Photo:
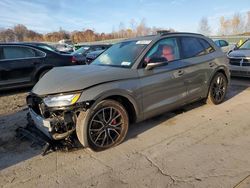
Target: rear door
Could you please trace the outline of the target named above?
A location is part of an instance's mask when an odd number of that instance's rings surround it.
[[[196,100],[202,98],[206,95],[206,90],[208,83],[207,83],[211,75],[212,71],[211,71],[214,66],[215,68],[215,64],[213,55],[210,55],[215,51],[214,49],[208,42],[201,38],[197,37],[193,37],[187,36],[189,37],[182,37],[180,38],[181,50],[181,56],[182,58],[181,62],[183,66],[183,69],[186,74],[186,77],[185,84],[187,87],[187,102],[191,102],[192,100]]]
[[[31,47],[26,46],[12,45],[4,45],[1,47],[2,51],[2,58],[0,61],[0,69],[2,73],[2,77],[0,81],[0,85],[3,86],[9,86],[21,84],[27,84],[32,82],[33,80],[32,81],[33,74],[36,69],[36,67],[43,63],[43,58],[44,58],[46,54]]]

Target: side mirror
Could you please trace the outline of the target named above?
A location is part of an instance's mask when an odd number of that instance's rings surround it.
[[[150,59],[145,68],[147,70],[152,70],[153,68],[163,66],[168,64],[166,58],[162,57],[158,57],[160,58],[154,58]]]

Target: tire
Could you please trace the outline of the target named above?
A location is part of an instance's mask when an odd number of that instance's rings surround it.
[[[88,147],[95,151],[101,151],[115,146],[121,143],[125,138],[127,134],[129,124],[129,120],[127,112],[123,106],[123,105],[116,101],[112,100],[104,100],[95,105],[93,109],[90,109],[85,112],[81,112],[78,117],[76,130],[77,136],[80,142],[84,147]]]
[[[225,98],[227,90],[228,84],[228,82],[226,76],[222,73],[216,73],[211,82],[210,85],[206,102],[208,104],[212,104],[217,105],[223,102]]]

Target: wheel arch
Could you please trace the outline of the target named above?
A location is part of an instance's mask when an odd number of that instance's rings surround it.
[[[211,85],[211,83],[216,74],[221,73],[226,77],[228,84],[229,86],[230,81],[230,77],[229,72],[228,74],[224,67],[220,66],[222,67],[218,67],[213,73],[209,80],[206,94],[206,98],[207,98],[209,93],[209,89]]]
[[[33,80],[38,81],[39,77],[39,75],[43,72],[47,70],[48,71],[52,69],[54,67],[52,66],[43,66],[39,68],[35,71],[35,72],[33,76]]]
[[[226,78],[229,84],[230,78],[230,74],[228,70],[226,69],[229,69],[224,66],[218,66],[213,72],[210,77],[208,81],[208,87],[210,87],[211,82],[214,77],[217,73],[221,73],[224,74],[224,75]]]
[[[108,94],[103,94],[102,97],[100,97],[93,101],[93,103],[88,110],[90,112],[93,110],[98,103],[104,100],[113,100],[118,102],[121,103],[126,110],[128,114],[129,122],[132,123],[137,121],[138,108],[132,98],[126,95],[119,93],[116,93],[118,92],[107,95]],[[89,147],[89,143],[87,137],[87,123],[90,117],[90,114],[92,113],[87,113],[82,111],[78,116],[78,120],[76,124],[76,128],[77,136],[81,144],[85,147]]]
[[[129,122],[132,123],[136,122],[137,116],[136,110],[134,105],[127,97],[120,95],[113,95],[109,96],[103,99],[104,100],[110,99],[118,102],[121,103],[126,110],[128,114],[129,118]]]
[[[140,112],[140,107],[138,102],[127,92],[123,90],[116,90],[112,91],[107,91],[99,95],[96,99],[93,105],[94,106],[101,101],[105,100],[110,99],[114,100],[122,104],[126,110],[128,114],[129,118],[129,122],[132,123],[137,122]]]

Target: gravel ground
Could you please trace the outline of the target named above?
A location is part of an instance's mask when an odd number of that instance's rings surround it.
[[[250,79],[234,79],[226,100],[223,104],[216,106],[196,103],[177,111],[165,114],[131,126],[126,141],[114,148],[101,152],[93,152],[87,149],[82,149],[72,152],[55,152],[43,157],[39,154],[43,151],[39,147],[33,148],[30,142],[15,138],[15,129],[19,126],[25,126],[27,109],[25,103],[25,98],[27,91],[5,93],[0,96],[0,187],[103,187],[181,187],[185,188],[194,187],[225,187],[250,188],[250,182],[250,99]]]
[[[0,94],[0,115],[2,115],[10,113],[17,112],[26,108],[26,97],[28,93],[29,89],[19,89],[21,90],[3,91]]]

